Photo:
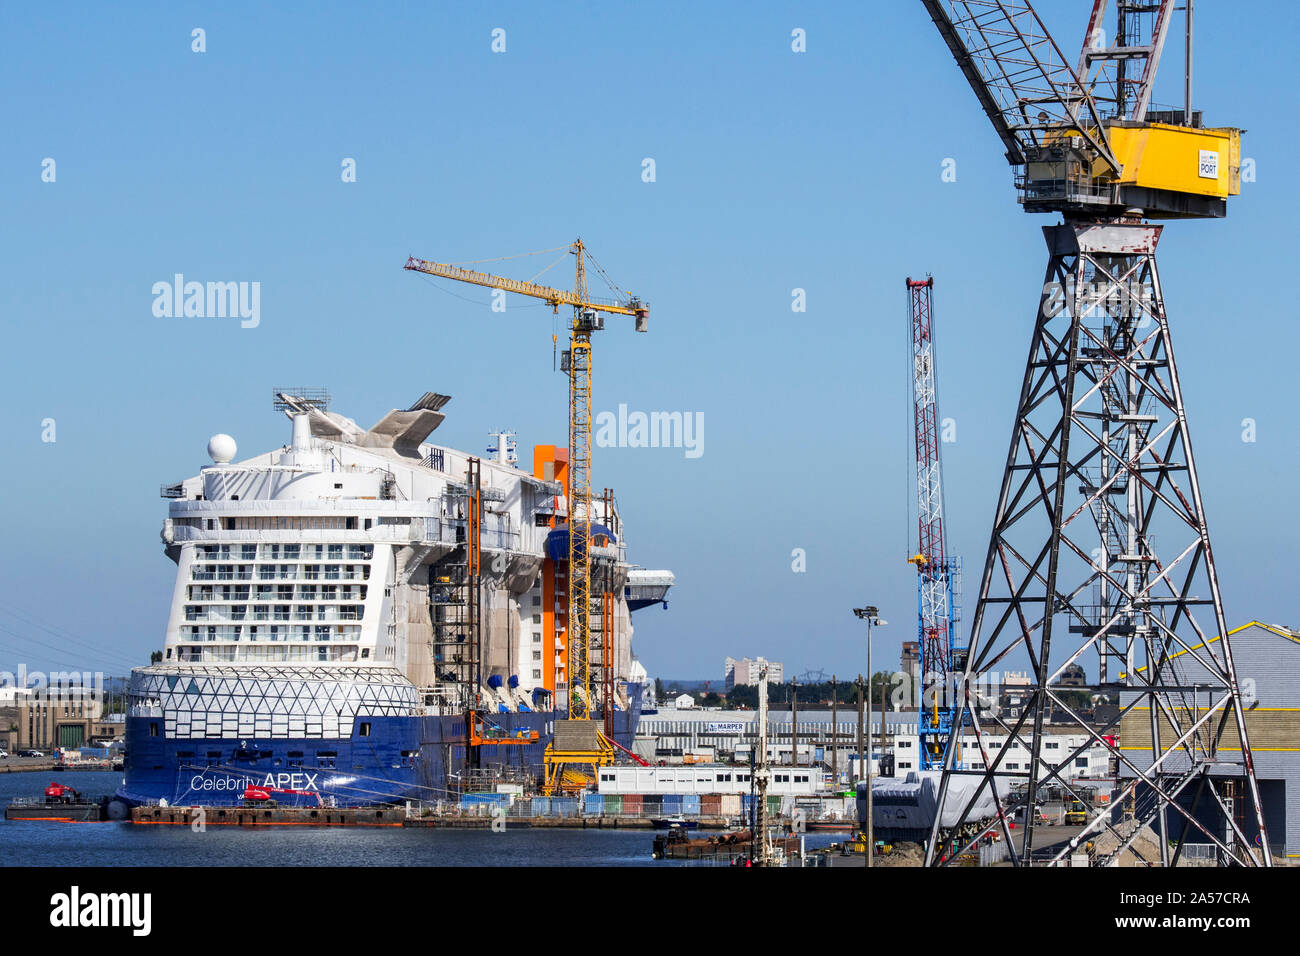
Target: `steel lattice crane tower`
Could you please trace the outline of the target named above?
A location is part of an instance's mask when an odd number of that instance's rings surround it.
[[[947,555],[943,520],[944,516],[939,421],[935,379],[934,325],[932,305],[933,277],[920,280],[906,279],[912,347],[912,394],[914,411],[918,524],[918,550],[909,560],[918,572],[918,636],[922,690],[918,707],[918,729],[921,769],[941,769],[954,720],[961,716],[948,689],[951,675],[964,669],[964,648],[959,647],[957,627],[957,598],[960,575],[960,558]],[[961,766],[958,755],[953,766]]]
[[[958,859],[988,827],[972,812],[979,799],[996,795],[1001,829],[1017,865],[1032,863],[1033,812],[1015,841],[1006,820],[1019,807],[1033,808],[1040,785],[1053,784],[1080,800],[1071,767],[1094,748],[1103,747],[1117,775],[1111,806],[1090,812],[1085,830],[1044,862],[1058,862],[1084,843],[1106,835],[1109,848],[1092,865],[1112,864],[1146,825],[1154,826],[1163,864],[1177,863],[1183,838],[1216,845],[1223,862],[1272,865],[1262,807],[1155,256],[1163,227],[1150,219],[1222,217],[1240,182],[1240,129],[1204,127],[1190,104],[1190,8],[1185,108],[1153,110],[1151,89],[1172,16],[1173,0],[1119,0],[1108,44],[1104,0],[1094,1],[1078,65],[1067,61],[1030,3],[999,0],[922,0],[1006,149],[1025,211],[1061,213],[1063,224],[1043,228],[1049,255],[972,628],[959,705],[962,720],[952,730],[975,738],[963,770],[948,746],[939,797],[940,808],[967,783],[958,826],[941,829],[937,813],[926,855],[929,865]],[[1030,669],[1024,710],[1005,719],[983,693],[1000,672],[1025,660]],[[1072,664],[1095,667],[1096,683],[1079,688],[1119,705],[1113,719],[1089,719],[1058,682]],[[1043,748],[1048,715],[1087,739],[1079,747]],[[1226,828],[1208,828],[1200,818],[1217,804]],[[1237,785],[1250,797],[1241,821],[1232,809]],[[1031,759],[1011,770],[1005,759],[1018,744]],[[998,751],[986,745],[990,731],[1006,737]],[[1249,850],[1256,836],[1266,849],[1259,859]]]

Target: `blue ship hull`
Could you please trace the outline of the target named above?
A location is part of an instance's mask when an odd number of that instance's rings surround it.
[[[116,796],[130,805],[154,804],[164,800],[170,805],[232,806],[240,803],[248,786],[306,793],[271,793],[282,805],[315,804],[320,799],[341,806],[359,806],[417,800],[458,800],[462,772],[466,767],[466,726],[461,716],[373,717],[357,722],[351,738],[251,738],[168,739],[161,734],[157,717],[127,717],[125,779]],[[545,749],[550,741],[556,713],[550,712],[492,714],[487,718],[507,736],[537,732],[538,740],[524,744],[490,745],[478,748],[481,768],[511,768],[539,781],[543,774]],[[614,713],[615,741],[630,750],[640,717],[640,687],[632,685],[633,710]],[[370,732],[359,736],[362,725]]]

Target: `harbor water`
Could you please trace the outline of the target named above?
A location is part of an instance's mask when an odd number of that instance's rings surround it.
[[[676,866],[684,863],[651,860],[652,831],[646,830],[528,828],[499,831],[440,828],[345,828],[208,826],[202,833],[183,826],[150,826],[115,823],[0,822],[0,866],[626,866]],[[16,797],[39,796],[51,779],[74,788],[90,799],[111,793],[122,781],[119,772],[47,772],[0,774],[0,805]],[[809,833],[806,844],[810,850],[842,838],[841,834]]]

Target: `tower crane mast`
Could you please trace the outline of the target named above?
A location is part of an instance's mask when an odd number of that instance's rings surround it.
[[[575,282],[571,291],[468,269],[455,264],[409,258],[404,269],[543,300],[557,313],[563,304],[573,308],[569,345],[563,365],[569,384],[568,435],[568,602],[567,606],[568,690],[567,710],[570,721],[586,721],[583,726],[566,728],[568,763],[590,765],[612,759],[612,749],[591,721],[600,705],[609,713],[614,705],[604,673],[612,664],[612,621],[604,619],[598,637],[592,626],[593,601],[600,602],[596,612],[607,615],[605,596],[595,592],[591,556],[593,504],[591,473],[592,416],[592,333],[604,328],[603,314],[633,316],[637,332],[647,332],[649,308],[641,299],[617,289],[592,258],[580,237],[567,248],[575,258]],[[618,295],[613,299],[598,299],[588,294],[588,261]],[[556,771],[557,780],[565,775],[562,769]]]
[[[908,560],[915,565],[918,575],[918,638],[922,690],[918,718],[921,769],[941,769],[957,708],[954,695],[949,691],[950,675],[965,668],[957,632],[957,596],[960,577],[960,558],[946,554],[938,408],[935,379],[934,324],[931,296],[933,277],[922,280],[907,279],[913,366],[912,392],[914,413],[918,520],[918,551]]]

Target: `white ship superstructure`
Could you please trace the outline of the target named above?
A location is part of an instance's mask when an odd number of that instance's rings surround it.
[[[161,538],[179,570],[160,663],[134,672],[132,719],[145,720],[131,736],[179,741],[238,741],[240,752],[277,753],[246,741],[353,739],[377,720],[463,714],[468,703],[487,714],[547,713],[567,692],[563,573],[553,540],[566,521],[563,448],[537,446],[534,474],[517,467],[509,434],[496,435],[492,457],[479,457],[426,441],[444,419],[445,396],[429,392],[408,409],[391,411],[369,430],[328,409],[324,394],[301,389],[276,393],[276,404],[291,420],[291,441],[281,448],[237,461],[235,440],[220,434],[208,443],[213,464],[161,492],[170,502]],[[594,502],[592,521],[605,532],[591,552],[614,599],[611,627],[616,712],[639,707],[639,683],[629,686],[643,672],[632,658],[629,610],[662,600],[673,580],[669,572],[643,572],[628,565],[620,515],[612,496]],[[475,524],[482,551],[476,579],[466,566],[466,538]],[[400,745],[393,770],[418,760],[420,741]],[[313,767],[305,749],[285,752],[284,761]],[[198,750],[185,747],[181,759],[208,760]],[[328,747],[315,766],[332,770]],[[481,520],[468,518],[477,500]]]

